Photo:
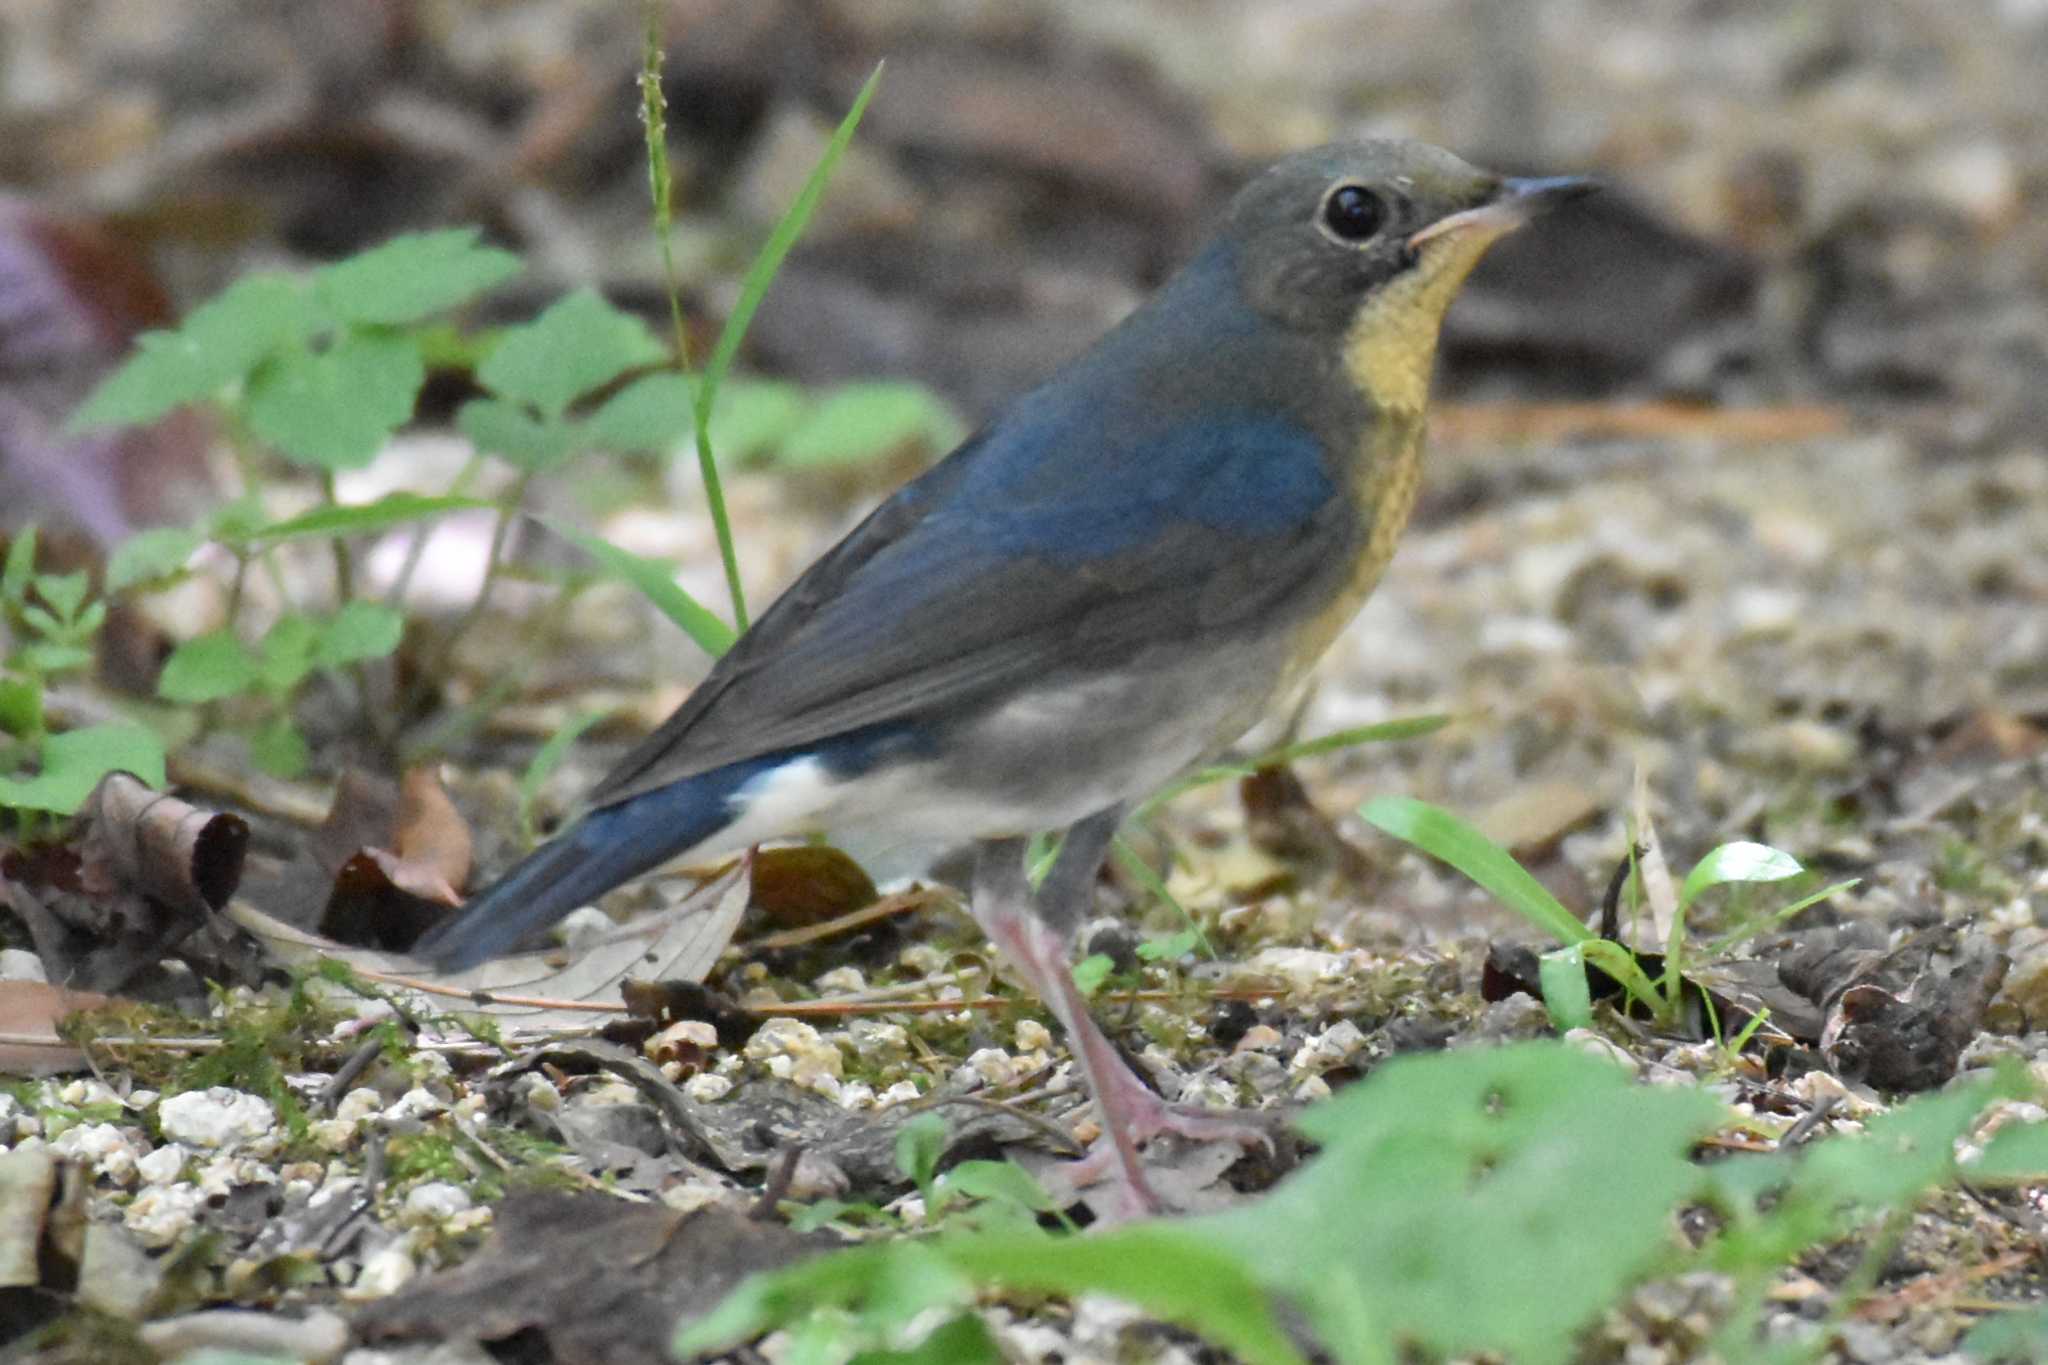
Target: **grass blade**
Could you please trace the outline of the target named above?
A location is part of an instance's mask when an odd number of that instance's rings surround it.
[[[659,562],[631,553],[561,520],[543,517],[537,519],[555,533],[574,543],[607,571],[635,587],[687,635],[715,658],[724,652],[737,636],[733,629],[674,582],[672,568]]]
[[[1455,868],[1562,944],[1584,943],[1596,936],[1505,851],[1472,826],[1442,808],[1409,797],[1383,796],[1366,803],[1358,813],[1369,823]]]

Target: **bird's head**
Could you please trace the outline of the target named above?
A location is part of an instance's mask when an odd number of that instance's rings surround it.
[[[1257,313],[1288,328],[1325,335],[1341,346],[1346,370],[1377,408],[1420,411],[1426,398],[1440,323],[1459,286],[1490,244],[1542,211],[1594,187],[1583,178],[1517,179],[1488,174],[1429,144],[1404,141],[1368,141],[1324,146],[1286,158],[1243,187],[1228,210],[1224,232],[1236,247],[1243,298]]]

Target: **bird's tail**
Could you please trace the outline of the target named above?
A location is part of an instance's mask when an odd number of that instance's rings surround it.
[[[592,812],[535,850],[413,946],[412,955],[444,971],[461,970],[496,955],[617,886],[672,859],[712,837],[735,818],[728,801],[736,785],[728,769],[685,779]]]

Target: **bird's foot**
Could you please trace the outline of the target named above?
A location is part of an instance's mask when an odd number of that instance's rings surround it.
[[[1250,1115],[1178,1105],[1168,1102],[1144,1086],[1129,1071],[1121,1071],[1122,1081],[1107,1084],[1118,1091],[1102,1108],[1106,1116],[1114,1112],[1120,1125],[1102,1136],[1086,1155],[1064,1166],[1063,1174],[1076,1191],[1107,1182],[1102,1203],[1106,1221],[1122,1221],[1169,1212],[1146,1173],[1137,1147],[1165,1133],[1197,1142],[1234,1142],[1248,1151],[1273,1151],[1270,1125]]]

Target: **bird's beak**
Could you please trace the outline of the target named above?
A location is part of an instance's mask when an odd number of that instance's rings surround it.
[[[1578,198],[1599,188],[1597,181],[1586,177],[1563,176],[1542,178],[1507,178],[1493,199],[1483,205],[1446,216],[1412,234],[1407,242],[1411,251],[1441,236],[1477,232],[1483,241],[1506,234],[1563,203]]]

